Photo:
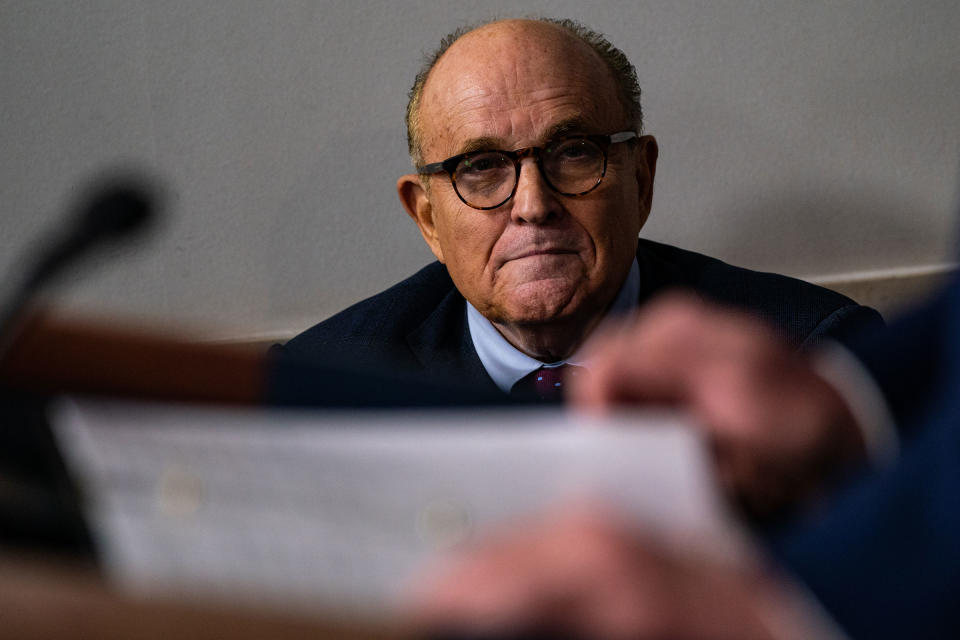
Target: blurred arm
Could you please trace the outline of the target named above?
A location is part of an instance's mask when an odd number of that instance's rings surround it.
[[[667,404],[685,409],[696,417],[713,445],[718,476],[727,493],[747,514],[764,522],[780,516],[796,505],[820,495],[842,475],[865,460],[865,441],[844,398],[812,367],[809,357],[794,352],[760,321],[750,316],[707,305],[688,296],[668,296],[650,304],[633,324],[596,341],[591,359],[591,374],[572,389],[571,399],[576,407],[603,412],[623,404]]]

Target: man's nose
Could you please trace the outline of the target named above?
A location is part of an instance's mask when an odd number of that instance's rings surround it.
[[[521,169],[515,194],[512,200],[511,218],[516,222],[522,222],[534,224],[543,224],[558,216],[561,208],[558,196],[547,184],[534,158],[527,158],[521,159]]]

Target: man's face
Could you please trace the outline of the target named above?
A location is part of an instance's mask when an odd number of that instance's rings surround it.
[[[459,292],[509,337],[509,327],[543,326],[572,321],[590,329],[613,300],[634,259],[638,234],[649,212],[656,144],[650,137],[639,142],[610,145],[606,174],[598,188],[581,197],[562,196],[549,189],[532,158],[523,159],[515,197],[495,210],[472,209],[458,198],[446,174],[434,175],[425,189],[426,178],[406,176],[397,183],[402,200],[437,258],[445,264]],[[525,22],[494,23],[468,34],[455,43],[434,67],[424,89],[420,115],[425,162],[436,162],[461,153],[481,149],[511,150],[542,145],[561,131],[574,134],[608,134],[632,128],[617,95],[610,73],[588,47],[550,25]]]

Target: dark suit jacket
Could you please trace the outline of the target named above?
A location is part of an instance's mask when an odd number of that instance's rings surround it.
[[[895,466],[879,473],[865,472],[809,518],[772,539],[772,549],[781,562],[805,582],[852,638],[960,638],[960,280],[956,280],[935,299],[874,336],[855,341],[851,346],[873,375],[890,404],[903,438],[901,456]]]
[[[339,313],[290,340],[281,351],[286,355],[309,361],[378,371],[388,366],[487,391],[497,390],[472,346],[467,324],[465,303],[442,264],[434,262],[398,284]],[[879,314],[835,292],[788,277],[742,269],[696,253],[646,240],[640,240],[637,254],[640,271],[641,289],[639,304],[670,288],[693,290],[705,299],[753,312],[779,330],[786,339],[800,348],[808,348],[827,338],[845,340],[869,327],[883,326]]]

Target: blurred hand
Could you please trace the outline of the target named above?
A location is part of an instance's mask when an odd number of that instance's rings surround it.
[[[686,295],[669,295],[646,307],[633,325],[598,338],[593,346],[591,374],[574,380],[569,398],[576,407],[603,412],[618,405],[665,404],[685,409],[699,420],[711,441],[720,482],[729,496],[748,516],[761,521],[771,519],[822,491],[838,473],[866,456],[862,437],[846,404],[834,389],[813,371],[805,357],[794,352],[757,318],[711,306]]]
[[[756,570],[717,565],[703,559],[674,554],[629,529],[610,513],[574,508],[528,523],[499,538],[494,537],[456,557],[446,559],[417,585],[409,609],[413,630],[432,635],[448,633],[456,637],[552,637],[617,639],[670,638],[771,638],[764,621],[776,617],[776,612],[764,614],[763,608],[776,609],[777,584]]]

